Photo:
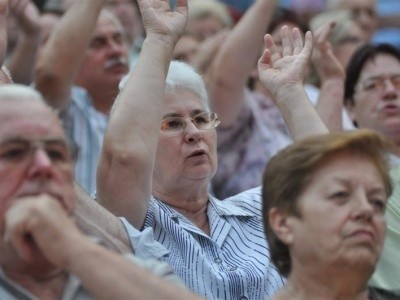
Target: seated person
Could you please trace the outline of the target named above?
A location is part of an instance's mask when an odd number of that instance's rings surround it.
[[[263,211],[265,219],[264,224],[271,251],[271,258],[282,274],[288,277],[285,287],[272,299],[387,299],[379,296],[380,291],[367,288],[368,281],[373,272],[382,249],[386,230],[385,211],[387,200],[392,191],[385,154],[385,147],[389,143],[370,129],[356,132],[314,136],[295,143],[283,150],[269,161],[263,180]]]
[[[30,88],[14,85],[6,85],[0,87],[0,166],[0,267],[0,299],[119,299],[168,298],[172,299],[192,297],[187,291],[175,285],[168,284],[134,263],[127,263],[127,259],[116,253],[109,251],[80,232],[75,224],[72,216],[74,209],[73,166],[71,155],[61,123],[56,115],[44,102],[41,96]],[[151,262],[142,262],[164,277],[174,279],[169,267]],[[139,261],[132,256],[131,260]]]
[[[297,139],[315,134],[327,133],[328,132],[326,127],[314,110],[310,109],[308,100],[305,96],[304,86],[302,88],[302,77],[292,77],[297,69],[297,74],[301,74],[300,70],[305,70],[306,61],[310,51],[301,51],[307,55],[299,54],[301,44],[296,41],[296,32],[292,31],[292,40],[286,28],[282,28],[282,34],[285,44],[283,51],[279,52],[270,35],[265,36],[266,49],[259,60],[258,65],[261,81],[272,90],[276,90],[274,94],[279,95],[279,90],[286,92],[279,97],[275,97],[277,105],[280,109],[294,138]],[[396,195],[388,203],[388,212],[390,211],[390,218],[386,215],[388,224],[394,226],[389,232],[395,232],[396,226],[394,221],[396,208],[395,203]],[[395,255],[384,255],[385,262],[394,265],[390,272],[395,273]],[[390,286],[387,288],[381,285],[380,288],[388,289],[397,293],[394,297],[398,297],[398,285]],[[391,250],[395,249],[393,243],[395,239],[393,235],[390,240]],[[390,149],[392,153],[396,153],[397,147],[393,145]],[[393,85],[387,85],[387,89],[393,91]],[[394,181],[395,187],[395,191],[398,187],[398,180]],[[307,45],[307,34],[305,48],[311,49]],[[390,296],[390,291],[384,294]],[[271,81],[271,77],[277,80]],[[320,296],[316,298],[327,298]],[[386,93],[382,93],[382,98],[385,94]],[[292,95],[296,95],[295,99]],[[398,278],[394,275],[393,278]],[[348,298],[354,298],[349,296]],[[299,173],[304,174],[304,172]]]

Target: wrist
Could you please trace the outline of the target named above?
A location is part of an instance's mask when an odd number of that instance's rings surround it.
[[[172,51],[173,51],[174,48],[177,41],[177,39],[167,35],[159,34],[155,33],[151,33],[147,35],[144,41],[144,43],[152,45],[159,45],[168,49]]]
[[[300,95],[298,94],[301,93],[305,92],[303,83],[288,83],[278,88],[274,94],[277,104],[288,101],[293,100],[297,101],[296,100],[296,95]]]

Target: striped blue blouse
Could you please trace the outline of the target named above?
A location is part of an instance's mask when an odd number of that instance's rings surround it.
[[[152,227],[154,238],[168,250],[169,254],[162,259],[170,264],[176,273],[190,290],[209,299],[264,299],[276,293],[284,285],[284,280],[270,261],[270,256],[263,229],[261,214],[261,188],[256,188],[221,201],[210,196],[207,213],[211,231],[210,237],[207,235],[181,214],[159,200],[152,198],[144,224],[144,228]]]

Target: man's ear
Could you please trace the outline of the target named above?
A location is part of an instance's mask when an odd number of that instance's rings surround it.
[[[356,118],[355,107],[354,99],[346,99],[345,104],[346,111],[347,111],[350,118],[355,126],[357,126],[357,122]]]
[[[274,207],[270,209],[269,214],[269,220],[270,226],[274,233],[284,244],[289,245],[293,242],[293,226],[292,219],[296,217],[295,216],[289,215],[285,212],[280,211],[278,208]]]

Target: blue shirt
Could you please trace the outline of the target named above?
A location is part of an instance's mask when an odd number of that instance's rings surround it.
[[[62,120],[68,137],[72,143],[74,150],[77,154],[75,165],[75,180],[91,195],[95,193],[96,189],[96,171],[101,152],[102,143],[108,121],[108,117],[94,108],[91,98],[85,89],[74,86],[72,89],[71,100],[66,110],[61,115]]]
[[[276,293],[284,285],[284,280],[270,260],[270,254],[264,233],[261,212],[261,188],[256,188],[221,201],[210,196],[207,211],[210,227],[210,237],[206,234],[185,217],[169,206],[154,198],[150,202],[148,212],[144,224],[144,228],[152,228],[155,240],[162,244],[170,253],[160,259],[169,263],[175,272],[191,291],[208,299],[263,299]]]

